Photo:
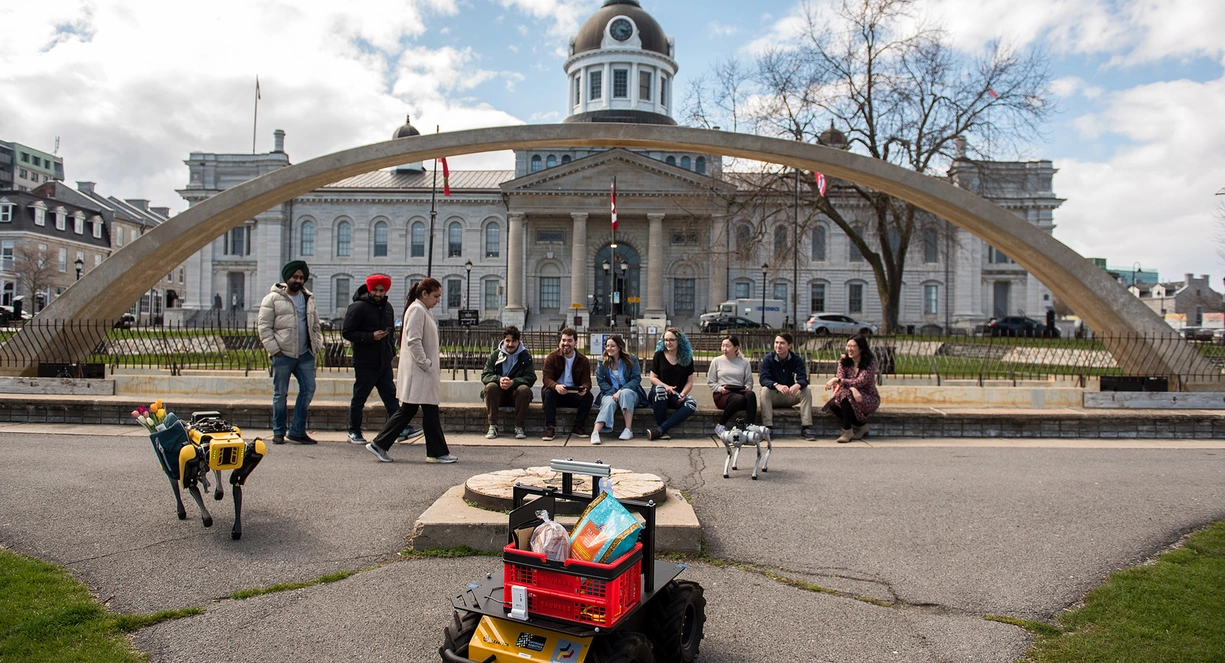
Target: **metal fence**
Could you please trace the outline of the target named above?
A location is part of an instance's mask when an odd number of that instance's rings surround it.
[[[1105,376],[1144,376],[1152,372],[1122,368],[1144,363],[1135,359],[1158,352],[1178,358],[1186,354],[1181,374],[1168,377],[1187,382],[1221,381],[1225,361],[1225,345],[1211,342],[1190,342],[1173,333],[1167,335],[1110,337],[1100,335],[1092,339],[992,338],[905,335],[873,337],[870,342],[884,380],[890,376],[987,381],[1045,380],[1053,376],[1077,379]],[[253,328],[218,325],[208,327],[167,325],[152,327],[116,328],[110,323],[91,321],[34,321],[25,324],[23,337],[14,337],[16,328],[0,329],[0,369],[39,364],[40,375],[99,376],[106,369],[157,369],[179,374],[187,370],[237,370],[247,372],[269,371],[269,357]],[[460,328],[440,328],[441,364],[451,379],[477,379],[492,349],[502,340],[502,329],[487,327]],[[810,373],[819,376],[833,375],[848,338],[796,332],[794,350],[807,360]],[[647,371],[659,337],[638,334],[635,327],[585,330],[578,343],[583,351],[598,354],[604,333],[623,333],[630,352],[638,357]],[[352,349],[339,330],[326,330],[318,364],[322,371],[348,370],[352,364]],[[521,338],[539,366],[557,345],[558,329],[526,329]],[[718,355],[723,334],[692,333],[687,334],[694,351],[696,371],[704,373],[711,359]],[[746,330],[738,335],[743,353],[753,364],[773,349],[774,331]]]

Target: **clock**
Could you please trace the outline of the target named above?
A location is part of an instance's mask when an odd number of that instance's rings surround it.
[[[610,28],[610,35],[615,39],[622,42],[626,41],[633,35],[633,26],[629,20],[625,18],[618,18],[611,23]]]

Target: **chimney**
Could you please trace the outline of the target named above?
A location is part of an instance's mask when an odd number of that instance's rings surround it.
[[[962,136],[957,136],[954,141],[955,145],[955,159],[966,159],[967,153],[967,140]]]
[[[143,211],[149,211],[149,200],[143,199],[125,199],[125,202]]]
[[[1186,273],[1185,276],[1184,283],[1189,286],[1192,283],[1194,276],[1192,273]]]
[[[285,132],[279,129],[274,131],[274,153],[284,153],[284,144]]]
[[[150,210],[154,213],[158,215],[166,218],[170,218],[170,211],[169,207],[151,207]]]
[[[95,183],[87,181],[77,181],[77,189],[82,193],[89,195],[94,195],[95,191],[94,192]]]

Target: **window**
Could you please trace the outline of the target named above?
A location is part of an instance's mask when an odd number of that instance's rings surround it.
[[[740,281],[735,283],[734,290],[736,299],[746,299],[750,297],[751,293],[751,283],[746,281]]]
[[[602,99],[602,70],[592,70],[589,75],[589,101],[596,101]]]
[[[129,234],[129,238],[130,242],[134,242],[138,239],[139,235],[137,229],[131,229]]]
[[[227,240],[227,244],[225,248],[225,254],[237,256],[250,255],[250,232],[251,230],[249,226],[240,226],[229,231],[226,236]]]
[[[863,254],[853,240],[849,234],[848,237],[848,262],[859,263],[864,262],[864,256]],[[854,229],[856,234],[862,237],[862,228],[856,227]]]
[[[27,153],[21,153],[21,161],[24,163],[29,163],[30,161],[30,155]]]
[[[54,214],[55,218],[55,226],[57,230],[62,231],[66,230],[66,212],[61,208],[56,210]]]
[[[848,285],[848,313],[859,314],[863,314],[863,284],[854,283]]]
[[[424,224],[420,222],[415,222],[411,228],[411,238],[410,257],[424,257],[426,252],[425,237],[425,228]]]
[[[499,282],[496,280],[487,280],[483,282],[484,300],[484,309],[489,310],[497,310],[501,308],[500,297],[498,292]]]
[[[659,104],[664,106],[668,105],[669,98],[668,95],[668,80],[666,77],[661,75],[660,80],[660,87]]]
[[[572,156],[567,154],[562,156],[561,161],[562,164],[566,164],[570,163],[572,160]]]
[[[100,265],[104,257],[100,254],[95,254],[94,257],[94,266],[96,267]],[[181,269],[181,273],[182,275],[182,271]]]
[[[386,257],[388,254],[388,225],[384,222],[380,221],[375,224],[374,230],[373,253],[373,257]]]
[[[548,155],[546,162],[546,167],[549,168],[555,167],[557,164],[557,159],[556,155]]]
[[[29,177],[29,173],[26,169],[22,168],[23,169],[19,169],[19,177],[24,179],[28,179]]]
[[[785,225],[780,225],[775,227],[774,236],[774,255],[776,259],[786,255],[790,244],[789,240],[790,236],[789,230]]]
[[[534,173],[543,170],[543,164],[542,159],[540,155],[533,155],[531,159],[530,166],[530,172]]]
[[[695,172],[699,174],[706,174],[706,161],[705,157],[700,156],[696,158],[695,167]]]
[[[993,247],[989,247],[988,254],[988,262],[994,264],[1008,264],[1012,262],[1004,253]]]
[[[640,86],[639,95],[641,100],[646,101],[651,101],[652,97],[653,79],[653,72],[649,71],[640,71]]]
[[[695,309],[695,299],[696,279],[674,279],[674,307],[677,312],[693,312]]]
[[[0,222],[5,223],[10,223],[13,219],[13,204],[4,204],[0,206]]]
[[[463,281],[459,279],[448,279],[446,282],[446,297],[448,309],[458,309],[462,307]]]
[[[678,231],[672,233],[672,244],[677,245],[683,245],[685,244],[694,245],[698,244],[698,231]]]
[[[34,223],[38,226],[46,226],[46,212],[45,208],[39,206],[35,206],[34,211]]]
[[[96,216],[91,220],[92,224],[92,234],[94,238],[101,238],[102,234],[103,225],[103,221],[100,216]]]
[[[827,233],[825,225],[818,225],[813,230],[812,235],[811,260],[816,261],[826,261],[826,245]]]
[[[3,285],[2,292],[2,296],[0,296],[0,304],[7,306],[12,306],[12,303],[15,292],[15,283],[6,281]]]
[[[542,310],[551,310],[555,311],[560,309],[560,303],[561,281],[560,277],[541,277],[540,282],[540,306]]]
[[[42,165],[42,160],[39,156],[34,156],[33,159],[33,165],[37,167],[41,167]]]
[[[334,309],[347,309],[350,302],[350,278],[346,276],[337,276],[334,282],[335,286],[334,291]]]
[[[676,166],[676,160],[675,156],[670,155],[664,160],[667,164],[672,166]]]
[[[742,254],[747,254],[751,248],[751,241],[752,231],[748,225],[740,225],[736,231],[736,249]]]
[[[777,299],[787,301],[787,295],[788,289],[786,283],[777,281],[774,283],[773,294],[773,299]]]
[[[573,80],[573,105],[579,105],[581,102],[581,77],[577,76]]]
[[[448,230],[448,257],[462,257],[463,230],[460,223],[454,222],[449,225]]]
[[[564,243],[564,231],[556,230],[542,230],[537,232],[537,243]]]
[[[178,274],[178,283],[182,285],[185,281],[185,268],[180,266]],[[100,258],[100,255],[95,257]]]
[[[58,271],[63,272],[67,272],[67,252],[66,248],[59,248],[58,251]]]
[[[14,258],[15,242],[11,240],[5,240],[0,243],[0,269],[7,271],[12,271],[14,266]]]
[[[935,231],[931,230],[923,230],[924,252],[924,263],[935,263],[939,262],[939,246],[938,237]]]
[[[924,315],[936,315],[938,312],[938,285],[924,285]]]
[[[614,99],[623,99],[628,98],[628,70],[622,69],[614,69],[613,74],[613,82],[612,95]]]
[[[315,223],[311,221],[305,221],[301,227],[300,248],[299,252],[301,256],[313,256],[315,252],[316,228]]]
[[[687,156],[683,156],[680,162],[680,167],[686,170],[690,170],[691,164],[691,159]]]
[[[825,311],[826,293],[826,289],[825,284],[810,284],[810,311],[814,313],[820,313]]]
[[[485,258],[495,258],[500,256],[500,226],[496,223],[491,223],[486,226],[485,233]]]
[[[337,225],[336,236],[336,256],[351,256],[351,245],[352,235],[351,226],[347,221],[343,221]]]
[[[117,228],[115,234],[115,243],[116,247],[122,247],[124,244],[124,230],[121,228]]]

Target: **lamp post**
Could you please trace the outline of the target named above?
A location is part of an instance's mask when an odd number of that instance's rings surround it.
[[[76,274],[76,280],[80,279],[82,275],[84,265],[84,261],[79,257],[74,261],[74,263]]]
[[[608,290],[606,294],[608,309],[608,315],[610,322],[610,326],[615,326],[615,320],[613,308],[612,283],[612,274],[611,272],[612,266],[608,260],[604,260],[601,265],[602,268],[605,273],[608,286]]]
[[[1142,273],[1141,264],[1138,260],[1133,265],[1132,284],[1133,288],[1137,286],[1137,275]]]
[[[465,300],[467,308],[471,308],[470,294],[471,274],[473,266],[471,259],[465,262],[465,267],[467,274],[467,279]]]
[[[764,317],[765,318],[766,285],[769,267],[768,263],[763,263],[761,269],[763,277],[762,294],[761,317],[761,325],[764,329],[765,325]]]
[[[626,273],[628,269],[628,263],[622,259],[619,263],[619,267],[621,274],[621,279],[622,287],[624,287],[626,278]],[[624,301],[624,297],[621,297],[622,301]],[[624,303],[623,305],[623,312],[624,310]]]

